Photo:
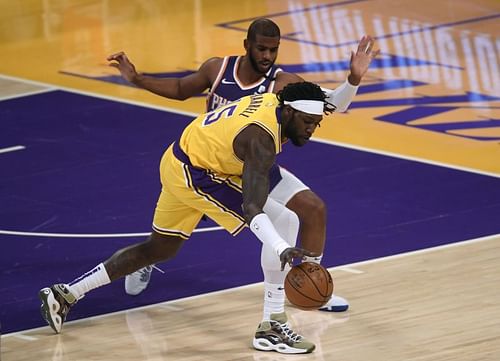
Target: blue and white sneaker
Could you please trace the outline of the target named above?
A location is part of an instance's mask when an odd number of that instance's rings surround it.
[[[130,274],[125,277],[125,290],[128,295],[137,295],[144,291],[147,287],[150,281],[153,268],[153,266],[147,266],[136,271]]]
[[[323,307],[319,308],[320,311],[331,312],[344,312],[349,309],[349,304],[347,300],[339,296],[334,295],[333,294],[331,298]]]

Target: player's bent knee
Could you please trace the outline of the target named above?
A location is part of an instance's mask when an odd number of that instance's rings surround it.
[[[148,254],[151,259],[156,262],[169,259],[175,256],[182,246],[185,240],[182,238],[177,236],[165,235],[153,231],[146,243],[148,247]]]
[[[317,195],[313,192],[309,190],[305,190],[294,195],[287,204],[287,208],[293,210],[299,217],[303,221],[306,219],[326,219],[327,209],[325,202]]]

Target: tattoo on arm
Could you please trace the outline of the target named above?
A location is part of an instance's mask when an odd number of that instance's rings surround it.
[[[248,224],[254,216],[262,212],[262,209],[267,199],[269,192],[269,172],[275,161],[276,153],[274,142],[271,136],[265,131],[257,126],[253,126],[252,134],[246,143],[244,154],[244,163],[242,179],[243,183],[243,209],[245,218]]]

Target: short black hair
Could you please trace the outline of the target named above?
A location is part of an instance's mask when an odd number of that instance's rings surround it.
[[[280,29],[276,23],[269,19],[265,18],[258,18],[251,23],[248,29],[247,34],[247,39],[251,41],[255,41],[257,35],[269,37],[280,37]]]
[[[324,102],[324,112],[328,114],[334,111],[335,107],[330,103],[326,101],[326,95],[319,85],[309,82],[305,81],[303,82],[291,83],[287,85],[282,89],[276,95],[281,107],[284,105],[284,101],[307,100],[318,100]]]

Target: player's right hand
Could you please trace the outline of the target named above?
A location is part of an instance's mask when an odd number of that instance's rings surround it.
[[[293,260],[297,258],[301,259],[305,256],[313,257],[317,257],[320,255],[319,254],[312,252],[296,247],[291,247],[287,248],[282,252],[280,256],[281,266],[281,271],[283,271],[287,263],[291,268],[293,265]]]
[[[110,62],[109,66],[117,68],[120,72],[123,78],[132,83],[134,83],[138,75],[134,65],[128,58],[126,54],[122,51],[111,55],[106,58]]]

